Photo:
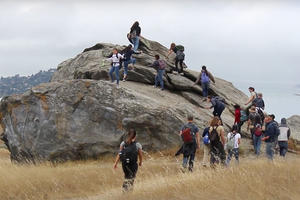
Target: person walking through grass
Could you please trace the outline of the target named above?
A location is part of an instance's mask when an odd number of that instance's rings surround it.
[[[226,148],[228,152],[226,163],[226,165],[229,165],[230,162],[233,155],[234,155],[237,163],[239,162],[239,146],[241,142],[241,136],[239,132],[238,131],[239,128],[238,125],[234,125],[230,133],[228,133],[227,138]]]
[[[120,146],[120,150],[118,155],[114,164],[114,169],[116,169],[119,162],[120,160],[122,163],[122,168],[124,173],[125,179],[123,183],[123,192],[130,191],[134,188],[133,187],[134,181],[138,170],[138,166],[142,166],[142,146],[140,143],[136,142],[136,130],[131,128],[128,133],[127,136],[126,140],[121,143]],[[139,159],[139,164],[137,163],[138,161]]]

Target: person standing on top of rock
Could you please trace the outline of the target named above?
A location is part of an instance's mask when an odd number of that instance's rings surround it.
[[[183,125],[179,134],[182,138],[183,142],[184,142],[183,147],[182,154],[183,152],[183,164],[182,164],[184,171],[187,167],[188,161],[189,163],[189,171],[191,171],[193,170],[194,160],[197,147],[199,150],[200,146],[200,142],[199,129],[193,122],[193,116],[189,115],[187,118],[188,122],[187,124]]]
[[[184,46],[180,45],[176,45],[175,43],[171,43],[170,48],[168,52],[167,57],[168,58],[171,53],[174,52],[176,54],[175,61],[175,67],[178,74],[183,74],[183,62],[185,58],[184,50]],[[178,62],[180,65],[180,71],[178,68]]]
[[[124,192],[132,190],[135,177],[138,170],[138,166],[137,162],[139,159],[139,166],[142,166],[142,146],[140,143],[136,142],[136,133],[135,129],[130,129],[127,135],[127,139],[120,144],[120,150],[118,155],[114,164],[114,169],[116,169],[119,162],[121,159],[122,164],[122,168],[125,176],[125,180],[123,184],[123,190]]]
[[[271,160],[273,160],[274,155],[274,151],[276,139],[280,133],[280,131],[277,124],[274,120],[274,115],[267,115],[269,116],[265,117],[265,130],[264,137],[260,140],[265,141],[266,145],[266,150],[267,158]]]
[[[129,44],[122,52],[124,59],[123,57],[124,65],[124,74],[123,81],[126,81],[128,74],[128,66],[131,62],[134,65],[136,63],[136,59],[131,57],[134,54],[140,54],[136,52],[135,53],[131,44]]]
[[[165,70],[166,66],[166,62],[164,60],[160,59],[160,56],[159,55],[155,55],[155,60],[153,64],[150,66],[156,68],[157,71],[157,75],[155,77],[155,83],[154,87],[157,88],[158,84],[159,81],[161,88],[161,90],[164,90],[164,84],[163,77]]]
[[[130,32],[127,36],[129,40],[134,46],[133,52],[137,52],[139,45],[140,38],[141,34],[141,29],[139,25],[139,23],[137,20],[132,26],[130,30]]]
[[[254,104],[257,108],[261,108],[263,111],[265,109],[265,105],[264,101],[262,97],[263,97],[263,94],[262,93],[258,93],[256,98],[253,100],[252,104]]]
[[[283,118],[282,117],[280,127],[279,125],[280,135],[278,137],[278,143],[280,150],[280,156],[285,157],[286,153],[288,150],[288,141],[291,134],[290,128],[288,127],[286,118]]]
[[[213,115],[216,116],[217,116],[221,119],[222,112],[225,110],[225,103],[222,101],[221,101],[220,97],[216,97],[208,96],[207,98],[207,102],[212,104],[212,106],[208,107],[206,107],[206,109],[210,109],[214,108]]]
[[[202,69],[200,74],[194,84],[195,85],[199,83],[201,84],[202,88],[203,97],[207,97],[208,96],[208,92],[210,83],[211,80],[214,84],[215,82],[215,80],[212,74],[207,70],[206,66],[202,66]]]
[[[113,53],[111,57],[105,60],[111,61],[112,62],[111,64],[111,68],[109,72],[110,78],[111,76],[111,81],[114,82],[114,78],[113,74],[115,71],[115,75],[117,80],[117,85],[119,85],[119,71],[120,63],[120,59],[124,57],[119,53],[118,52],[118,51],[115,47],[112,52]]]

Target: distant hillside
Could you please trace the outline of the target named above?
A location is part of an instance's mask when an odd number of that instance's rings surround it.
[[[0,80],[0,98],[4,96],[8,96],[14,94],[19,94],[23,93],[27,90],[41,83],[49,82],[53,74],[56,70],[57,69],[50,69],[47,71],[41,71],[36,74],[34,74],[30,76],[24,76],[16,75],[12,77],[1,77]]]

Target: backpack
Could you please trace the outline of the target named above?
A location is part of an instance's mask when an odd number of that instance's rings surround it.
[[[158,66],[159,70],[164,70],[166,68],[166,64],[164,60],[158,60],[159,68]]]
[[[177,49],[176,55],[176,59],[179,60],[184,60],[185,56],[185,55],[182,51],[178,50]]]
[[[204,131],[203,143],[206,145],[210,144],[209,133],[209,128],[206,128]]]
[[[261,124],[256,124],[254,127],[254,132],[255,136],[260,137],[262,134],[262,129]]]
[[[187,125],[182,132],[182,139],[185,144],[189,144],[194,142],[194,133],[192,133],[192,127],[189,125]]]
[[[218,127],[215,128],[214,127],[212,131],[211,131],[209,135],[209,139],[211,144],[215,144],[219,142],[220,142],[220,138],[218,133],[217,130]]]
[[[210,80],[209,76],[207,76],[209,75],[204,72],[202,72],[201,75],[201,82],[206,83],[208,83]]]
[[[228,150],[232,150],[234,148],[235,140],[235,134],[231,133],[231,135],[228,141],[226,146]]]
[[[184,52],[184,50],[185,50],[183,45],[177,45],[176,48],[178,51]]]
[[[112,62],[111,65],[112,67],[114,63],[119,63],[120,64],[119,68],[121,65],[121,64],[120,60],[118,56],[119,53],[117,53],[116,55],[115,53],[117,60],[118,58],[119,62]],[[114,55],[113,53],[112,56]]]
[[[214,99],[218,102],[224,103],[225,105],[226,102],[224,98],[219,96],[215,96]]]
[[[125,144],[123,148],[119,154],[120,156],[120,160],[121,160],[123,164],[129,164],[136,163],[137,161],[138,155],[138,151],[136,146],[136,142],[133,142],[129,144],[125,143]]]
[[[263,110],[261,108],[257,107],[256,108],[257,112],[259,115],[261,120],[264,121],[265,116]]]
[[[247,121],[248,119],[248,117],[246,111],[242,110],[240,111],[241,113],[240,121],[243,122]]]

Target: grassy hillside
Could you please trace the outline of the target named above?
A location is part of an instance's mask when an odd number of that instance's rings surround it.
[[[10,163],[7,150],[1,149],[0,154],[0,186],[1,200],[24,199],[32,200],[51,199],[92,199],[96,200],[113,199],[137,199],[142,200],[161,199],[220,199],[224,200],[241,199],[245,200],[249,199],[274,200],[296,200],[300,199],[300,159],[294,156],[290,156],[287,160],[281,160],[277,159],[273,164],[263,159],[258,159],[242,158],[239,166],[232,165],[230,168],[221,168],[213,169],[200,167],[201,155],[197,159],[196,168],[194,173],[188,173],[184,174],[180,172],[180,158],[176,159],[172,155],[174,151],[146,155],[144,165],[139,171],[134,192],[124,196],[121,191],[121,185],[123,180],[123,176],[120,165],[117,170],[112,170],[113,158],[109,157],[98,161],[76,162],[72,162],[54,166],[50,164],[44,164],[35,166],[29,165],[15,165]]]

